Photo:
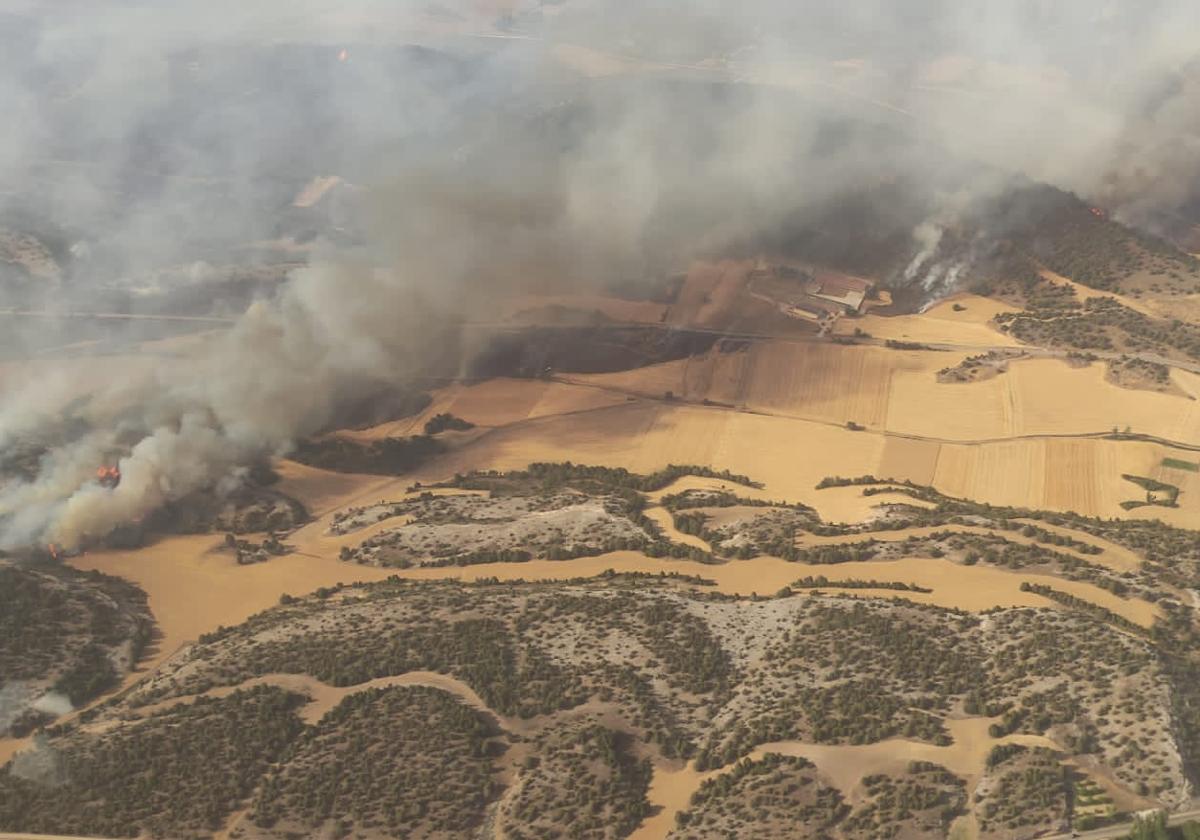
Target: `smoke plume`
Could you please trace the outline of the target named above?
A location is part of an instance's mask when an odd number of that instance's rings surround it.
[[[952,288],[964,266],[937,261],[938,245],[960,208],[999,192],[1018,174],[1103,200],[1119,218],[1163,230],[1196,209],[1200,151],[1196,137],[1195,4],[1179,0],[1132,4],[1071,0],[871,2],[669,2],[453,3],[142,3],[0,3],[0,103],[12,126],[0,143],[0,228],[37,233],[58,261],[59,276],[22,269],[0,276],[0,308],[229,318],[231,325],[178,354],[77,357],[26,369],[45,330],[14,318],[0,409],[0,450],[43,437],[51,444],[31,475],[12,476],[0,490],[0,548],[44,541],[74,546],[196,491],[226,487],[256,458],[280,453],[336,418],[339,405],[423,375],[456,321],[489,315],[498,299],[515,291],[582,289],[653,278],[696,259],[763,244],[897,238],[908,249],[897,273],[935,288]],[[318,211],[294,199],[315,176],[335,176],[323,185]],[[116,488],[95,481],[96,467],[117,460],[123,477]],[[252,276],[253,284],[226,282],[231,265]],[[150,337],[130,321],[126,344]]]

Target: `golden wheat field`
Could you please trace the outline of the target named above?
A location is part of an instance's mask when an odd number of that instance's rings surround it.
[[[651,472],[671,464],[698,464],[748,475],[765,484],[764,497],[809,503],[828,518],[843,521],[846,513],[815,485],[826,476],[874,475],[886,478],[930,479],[944,493],[992,503],[1036,507],[1104,516],[1154,515],[1183,525],[1200,510],[1200,494],[1184,493],[1177,509],[1153,508],[1126,513],[1119,506],[1133,487],[1119,478],[1122,473],[1145,475],[1173,451],[1157,444],[1101,439],[1040,438],[991,441],[984,443],[927,442],[846,429],[834,424],[706,406],[621,398],[621,402],[570,414],[528,417],[532,399],[522,403],[525,419],[468,441],[395,485],[405,487],[414,479],[435,480],[473,469],[519,469],[537,461],[569,461],[622,467],[638,472]]]
[[[919,314],[895,316],[866,315],[860,318],[844,319],[838,322],[835,333],[849,335],[858,329],[878,338],[918,342],[947,343],[986,347],[997,346],[1017,346],[1016,340],[994,328],[989,322],[997,313],[1017,311],[1012,307],[999,301],[968,294],[959,294],[941,301]]]
[[[1030,358],[1011,361],[1000,375],[968,383],[939,383],[938,370],[959,364],[969,353],[902,351],[873,347],[779,341],[756,344],[729,352],[712,351],[695,357],[617,373],[573,376],[571,380],[657,399],[668,392],[691,402],[708,401],[760,411],[840,424],[852,421],[873,429],[950,441],[983,441],[1033,435],[1092,434],[1124,429],[1190,444],[1200,444],[1200,398],[1123,388],[1107,381],[1103,363],[1078,368],[1056,358]],[[1200,375],[1176,369],[1171,378],[1184,394],[1200,394]]]
[[[942,384],[926,371],[896,370],[892,376],[886,426],[889,431],[958,440],[981,440],[1024,435],[1083,434],[1111,431],[1115,427],[1191,444],[1200,443],[1200,401],[1181,396],[1122,388],[1106,380],[1104,364],[1075,368],[1058,359],[1041,358],[1012,361],[1005,373],[979,382]],[[1195,374],[1175,370],[1173,377],[1184,391],[1197,387]]]

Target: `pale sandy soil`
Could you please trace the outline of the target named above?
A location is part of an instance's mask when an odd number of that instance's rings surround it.
[[[990,299],[968,294],[960,294],[944,300],[919,314],[888,317],[869,314],[860,318],[844,319],[838,322],[835,333],[850,335],[857,327],[878,338],[922,342],[941,342],[985,346],[1019,346],[1017,341],[992,327],[989,323],[996,313],[1018,311],[1012,306]],[[955,303],[966,308],[956,312],[953,307]]]
[[[1174,368],[1171,372],[1171,379],[1174,385],[1186,395],[1196,400],[1200,400],[1200,374],[1195,373]]]
[[[1141,302],[1143,306],[1160,317],[1171,318],[1177,318],[1194,323],[1200,323],[1200,294],[1173,296],[1158,298],[1147,298]]]
[[[999,718],[968,718],[945,721],[955,743],[945,747],[899,738],[866,745],[825,745],[791,741],[762,744],[748,756],[756,761],[771,753],[804,757],[813,762],[820,773],[846,796],[850,795],[864,777],[871,774],[903,771],[911,761],[924,761],[936,763],[967,779],[969,790],[983,771],[987,755],[994,746],[1007,743],[1054,747],[1052,742],[1041,736],[1013,734],[999,739],[990,738],[986,729]],[[688,807],[691,796],[705,780],[729,771],[729,767],[700,773],[689,764],[682,767],[656,766],[648,795],[650,802],[661,807],[661,811],[648,819],[630,836],[631,840],[656,840],[665,836],[675,825],[675,813]]]

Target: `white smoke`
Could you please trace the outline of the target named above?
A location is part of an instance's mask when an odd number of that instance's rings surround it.
[[[1152,114],[1138,112],[1148,97],[1188,66],[1200,3],[1158,0],[1124,9],[1077,0],[996,3],[931,0],[902,4],[747,1],[733,13],[725,2],[563,3],[551,17],[533,3],[517,4],[511,32],[478,15],[477,4],[451,2],[460,22],[431,28],[424,4],[219,3],[25,5],[0,9],[20,14],[0,52],[0,108],[12,117],[0,145],[0,182],[24,183],[32,163],[76,145],[94,155],[52,185],[33,184],[49,215],[108,226],[77,252],[117,251],[130,264],[157,267],[185,239],[232,241],[264,235],[262,216],[282,200],[260,185],[312,164],[367,185],[368,243],[349,257],[326,250],[274,295],[254,303],[229,331],[179,358],[136,359],[81,389],[88,364],[6,381],[0,408],[0,449],[39,431],[82,389],[91,398],[75,412],[89,428],[47,455],[34,479],[0,487],[0,548],[47,540],[75,545],[198,490],[231,486],[248,460],[277,453],[329,423],[340,403],[419,374],[438,330],[467,308],[486,313],[495,294],[524,284],[554,287],[643,276],[786,227],[785,221],[844,196],[896,181],[936,182],[953,154],[1085,192],[1108,184],[1145,186],[1132,208],[1148,217],[1160,201],[1181,207],[1200,166],[1187,91],[1162,93]],[[173,84],[194,74],[222,81],[228,58],[261,44],[286,45],[264,62],[278,96],[258,96],[245,78],[233,77],[198,118],[172,99]],[[965,264],[937,258],[959,196],[911,230],[916,251],[902,274],[934,294],[955,287]],[[359,59],[359,47],[384,50],[415,42],[445,51],[442,61],[396,67]],[[324,49],[339,75],[313,90],[289,46]],[[219,182],[220,203],[189,205],[184,184]],[[138,177],[156,166],[189,175],[137,193]],[[115,489],[96,483],[93,471],[119,453],[122,481]],[[311,149],[304,142],[331,124],[353,142]],[[80,297],[110,279],[89,269],[73,281]],[[162,160],[142,161],[143,140],[163,135]],[[586,80],[594,55],[611,78]],[[300,100],[317,104],[301,121],[290,108]],[[349,62],[334,58],[349,43]]]
[[[30,707],[34,710],[58,718],[73,711],[74,707],[69,698],[62,693],[50,691],[38,698]]]
[[[916,278],[921,269],[935,253],[941,241],[944,231],[943,226],[931,221],[924,221],[912,231],[912,238],[918,243],[919,249],[904,271],[903,276],[905,281],[910,281]]]
[[[321,263],[300,271],[275,299],[254,304],[230,331],[218,337],[193,357],[160,363],[153,379],[139,383],[135,389],[137,416],[148,428],[118,463],[122,478],[115,488],[95,481],[95,470],[119,444],[119,426],[90,433],[47,454],[34,480],[9,482],[0,492],[0,517],[7,518],[0,545],[9,548],[34,542],[52,542],[69,548],[201,489],[235,485],[242,466],[255,458],[284,452],[292,442],[323,427],[333,415],[342,396],[405,380],[422,357],[432,329],[439,321],[422,302],[421,290],[398,274],[354,266]]]

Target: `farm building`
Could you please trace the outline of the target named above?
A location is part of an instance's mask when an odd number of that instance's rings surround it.
[[[842,274],[818,271],[808,285],[807,292],[814,297],[840,305],[848,312],[859,312],[864,302],[871,283],[860,278]]]

